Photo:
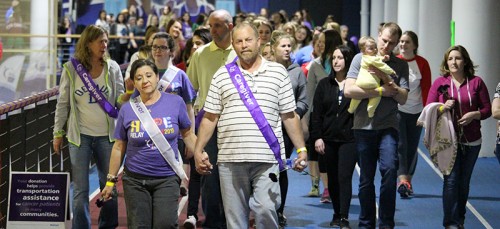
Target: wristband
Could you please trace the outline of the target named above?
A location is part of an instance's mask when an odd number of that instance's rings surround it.
[[[130,95],[134,93],[134,89],[130,90],[127,89],[126,92],[126,94]]]
[[[382,87],[378,87],[377,89],[379,93],[379,96],[382,96],[383,90],[382,92]]]
[[[115,185],[115,183],[110,181],[107,181],[106,184],[106,186],[110,187],[114,187]]]
[[[297,149],[296,153],[297,151],[297,154],[303,153],[301,152],[306,152],[307,154],[307,150],[306,147],[302,147],[302,148]]]
[[[62,138],[64,136],[65,132],[64,130],[58,130],[60,131],[56,131],[53,133],[53,137],[56,138]]]
[[[444,105],[442,105],[439,107],[439,111],[442,112],[443,112],[444,108]]]

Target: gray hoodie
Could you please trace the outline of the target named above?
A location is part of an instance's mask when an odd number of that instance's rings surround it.
[[[302,70],[298,64],[291,64],[287,69],[291,81],[295,99],[297,109],[294,111],[302,118],[308,110],[307,97],[307,93],[306,88],[307,80],[305,75]]]

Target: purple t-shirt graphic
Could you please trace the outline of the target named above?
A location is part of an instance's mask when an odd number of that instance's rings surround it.
[[[163,177],[175,175],[175,173],[160,153],[132,109],[130,101],[121,107],[118,117],[114,137],[120,140],[127,141],[127,149],[126,153],[125,166],[128,171],[142,175],[154,177]],[[154,104],[146,107],[150,112],[153,119],[169,143],[176,154],[177,159],[179,155],[177,141],[180,131],[178,130],[189,128],[191,124],[187,113],[185,104],[182,99],[178,96],[161,92],[161,98]]]

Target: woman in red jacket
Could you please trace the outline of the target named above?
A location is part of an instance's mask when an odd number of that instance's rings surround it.
[[[456,45],[449,48],[445,53],[440,69],[442,75],[435,80],[430,88],[426,104],[437,102],[444,104],[439,109],[439,113],[451,112],[452,121],[454,126],[458,142],[456,155],[453,155],[454,159],[454,163],[450,174],[444,174],[443,195],[443,209],[444,213],[443,226],[446,228],[464,228],[464,223],[466,211],[466,204],[469,196],[470,182],[474,167],[480,151],[482,142],[481,127],[481,120],[488,119],[491,115],[491,103],[486,85],[480,77],[475,75],[476,67],[471,59],[469,54],[465,48],[460,45]]]
[[[398,153],[399,155],[399,163],[398,176],[400,181],[397,189],[400,194],[401,198],[407,198],[413,194],[413,188],[411,182],[415,170],[418,157],[417,154],[417,149],[421,133],[422,127],[415,124],[422,110],[426,100],[431,83],[431,72],[427,60],[417,54],[418,44],[418,37],[413,31],[407,31],[402,34],[399,45],[400,51],[399,58],[404,60],[408,63],[409,69],[409,84],[410,90],[408,94],[408,99],[404,105],[399,105],[400,128]]]

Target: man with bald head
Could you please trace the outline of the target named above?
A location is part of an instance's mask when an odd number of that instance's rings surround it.
[[[231,31],[233,27],[232,17],[228,11],[224,10],[216,10],[210,14],[209,21],[210,31],[213,41],[197,49],[191,58],[190,64],[187,70],[187,74],[193,86],[199,93],[194,105],[195,112],[199,114],[196,120],[200,120],[204,112],[200,112],[203,108],[210,84],[215,72],[222,66],[232,61],[236,56],[231,43]],[[203,228],[226,228],[226,222],[224,214],[224,210],[221,197],[219,175],[218,169],[216,164],[218,152],[217,141],[217,133],[216,129],[205,148],[210,155],[210,162],[214,165],[210,175],[203,176],[201,181],[202,197],[202,205],[206,218],[203,224]],[[188,219],[183,226],[186,228],[192,228],[196,226],[191,223],[194,220],[188,221],[191,216],[197,219],[196,212],[192,212],[188,208]]]
[[[256,228],[278,228],[278,220],[277,209],[281,203],[279,183],[270,179],[270,175],[277,174],[285,168],[284,164],[285,156],[282,128],[283,123],[289,136],[297,150],[298,156],[293,166],[294,170],[302,171],[306,166],[307,153],[301,128],[299,117],[295,112],[296,106],[291,82],[287,70],[279,63],[266,61],[259,53],[260,39],[256,28],[247,22],[243,22],[234,28],[232,36],[232,45],[236,52],[238,59],[219,69],[213,76],[209,89],[204,108],[205,112],[198,131],[198,138],[194,152],[197,170],[200,174],[205,175],[210,173],[214,164],[211,152],[205,147],[217,127],[219,152],[217,160],[223,201],[228,228],[249,228],[249,215],[251,209],[255,214]]]

